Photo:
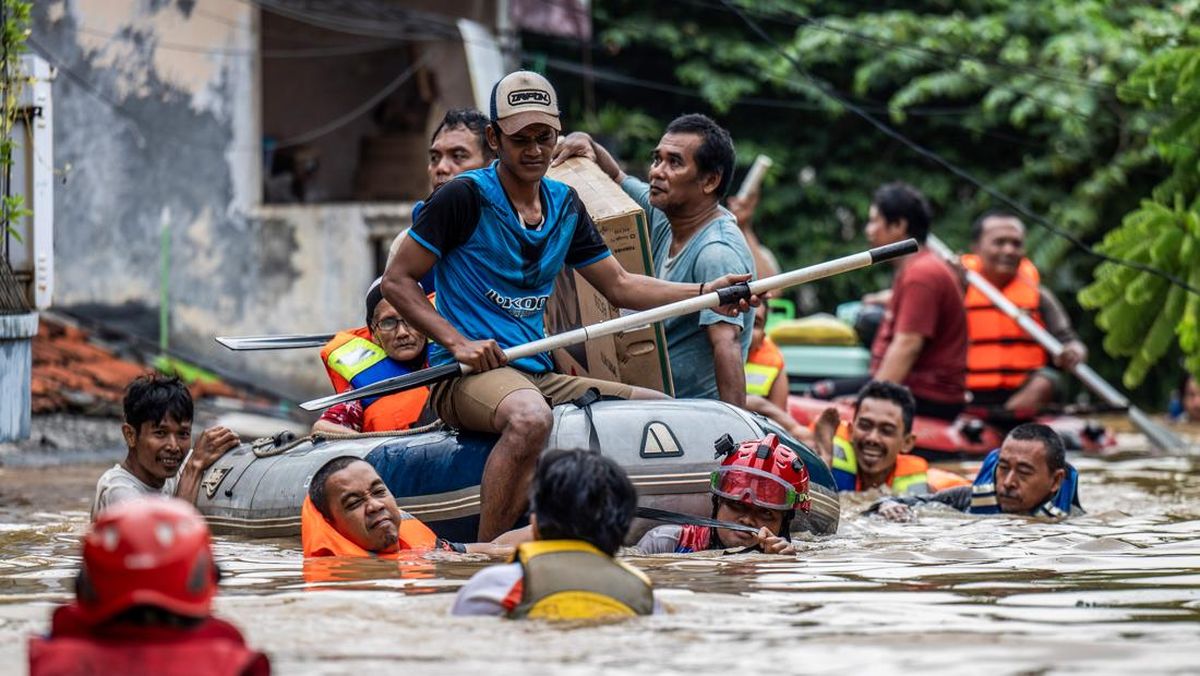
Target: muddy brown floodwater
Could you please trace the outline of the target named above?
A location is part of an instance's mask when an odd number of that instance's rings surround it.
[[[858,515],[870,496],[844,498],[842,527],[836,536],[805,541],[797,557],[640,557],[631,559],[653,577],[668,613],[609,625],[568,627],[448,616],[454,590],[486,561],[447,556],[403,563],[370,561],[302,563],[298,540],[218,540],[217,556],[225,572],[216,612],[241,626],[252,644],[269,653],[278,673],[367,673],[367,669],[410,674],[674,674],[913,673],[919,670],[960,673],[1198,673],[1200,661],[1200,462],[1190,458],[1126,457],[1122,459],[1074,459],[1082,474],[1081,496],[1089,515],[1059,525],[1009,517],[973,518],[932,508],[920,512],[916,523],[896,524]],[[52,605],[69,599],[93,483],[104,466],[94,464],[43,469],[0,467],[0,672],[19,673],[25,669],[25,636],[46,630]]]

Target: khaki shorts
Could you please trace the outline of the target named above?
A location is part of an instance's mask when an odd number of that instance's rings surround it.
[[[431,390],[430,405],[444,422],[455,427],[474,431],[500,433],[495,421],[495,412],[505,397],[518,390],[538,390],[551,406],[573,401],[586,393],[589,388],[596,388],[602,396],[630,399],[634,390],[631,385],[549,372],[540,374],[527,373],[512,367],[502,367],[481,373],[434,384]]]

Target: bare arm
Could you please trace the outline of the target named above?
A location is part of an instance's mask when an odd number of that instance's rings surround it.
[[[907,377],[922,349],[925,340],[922,335],[915,333],[898,333],[894,336],[873,376],[874,380],[890,381],[896,383],[900,383]]]
[[[774,405],[780,409],[786,410],[787,406],[787,400],[789,393],[789,382],[786,370],[781,369],[773,384],[768,394],[767,399]]]
[[[361,431],[346,426],[337,424],[327,420],[319,419],[313,425],[311,429],[311,434],[356,434]]]
[[[429,302],[419,283],[420,279],[429,272],[437,261],[436,256],[410,236],[401,243],[397,254],[388,264],[383,277],[382,288],[384,297],[406,321],[450,351],[456,360],[469,366],[476,371],[483,371],[503,365],[507,360],[495,341],[469,341],[438,313]]]
[[[715,280],[701,284],[671,282],[647,276],[627,272],[613,257],[609,256],[588,266],[576,270],[612,303],[618,307],[636,310],[643,310],[694,297],[701,293],[701,286],[705,293],[751,279],[749,275],[725,275]],[[732,316],[758,305],[758,296],[753,296],[750,302],[741,301],[736,305],[722,306],[715,311]]]
[[[746,400],[745,372],[740,340],[740,327],[722,320],[705,328],[713,350],[714,368],[719,396],[722,401],[740,407],[745,407]]]
[[[206,430],[201,434],[186,463],[180,471],[179,481],[175,493],[176,497],[194,504],[198,494],[199,486],[205,471],[221,457],[240,443],[240,439],[237,434],[225,427],[215,427]]]

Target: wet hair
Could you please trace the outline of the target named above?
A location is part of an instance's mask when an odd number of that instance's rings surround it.
[[[444,130],[462,127],[472,132],[475,136],[482,154],[486,160],[494,159],[494,152],[487,143],[485,131],[490,122],[487,116],[478,110],[467,108],[458,108],[447,111],[442,120],[431,137],[431,144],[435,141],[439,134]]]
[[[310,480],[308,496],[314,506],[326,520],[332,522],[333,517],[326,491],[326,485],[330,477],[355,462],[367,462],[362,458],[355,456],[339,456],[330,460],[320,467]]]
[[[891,402],[897,405],[901,411],[905,433],[910,433],[912,429],[916,406],[915,400],[909,389],[905,386],[888,381],[871,380],[858,391],[855,406],[856,417],[863,401],[867,399],[877,399]]]
[[[922,193],[912,186],[904,182],[896,181],[879,187],[873,195],[872,203],[883,216],[886,222],[893,223],[903,219],[907,222],[907,234],[923,244],[929,231],[932,214],[928,201]]]
[[[976,243],[980,240],[983,234],[985,222],[992,218],[1014,219],[1020,222],[1020,217],[1010,211],[1002,209],[990,209],[976,218],[972,224],[970,231],[971,242]]]
[[[150,373],[136,378],[126,388],[123,401],[124,422],[128,424],[138,433],[143,422],[159,423],[169,416],[179,423],[189,423],[193,420],[194,412],[192,397],[183,382],[177,377]]]
[[[720,175],[720,180],[714,196],[719,199],[726,195],[732,182],[735,159],[735,150],[729,133],[712,119],[702,114],[687,114],[676,118],[666,128],[667,134],[694,134],[701,137],[701,142],[696,151],[695,158],[699,170],[704,173],[715,173]]]
[[[539,460],[531,488],[530,511],[535,515],[539,537],[546,539],[576,539],[586,541],[609,555],[614,555],[626,536],[637,506],[637,494],[625,471],[612,460],[598,453],[581,450],[554,449],[544,453]]]
[[[1019,441],[1039,441],[1045,449],[1047,466],[1050,473],[1066,467],[1065,445],[1061,437],[1053,429],[1046,425],[1038,423],[1026,423],[1018,426],[1009,433],[1006,438]]]

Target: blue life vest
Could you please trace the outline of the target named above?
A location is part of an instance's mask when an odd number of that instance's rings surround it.
[[[441,253],[414,233],[409,234],[440,257],[435,269],[437,311],[468,340],[494,339],[504,349],[544,338],[544,311],[556,277],[562,269],[578,227],[585,215],[568,185],[544,177],[540,183],[540,194],[544,209],[544,224],[539,228],[528,228],[515,211],[500,182],[495,161],[489,167],[465,172],[454,179],[473,181],[481,196],[479,221],[469,240],[449,251]],[[509,364],[530,373],[543,373],[553,370],[550,355],[543,353],[513,361]],[[429,362],[434,366],[454,362],[451,353],[435,342],[430,349]],[[575,267],[585,267],[612,254],[607,250],[589,260],[578,262]]]
[[[995,476],[1001,449],[994,449],[985,459],[974,481],[971,503],[967,511],[973,514],[1000,514],[1001,510],[996,496]],[[1058,491],[1043,504],[1031,511],[1030,515],[1047,517],[1053,519],[1062,519],[1069,516],[1073,507],[1082,508],[1078,496],[1078,471],[1071,465],[1067,463],[1066,472]]]

